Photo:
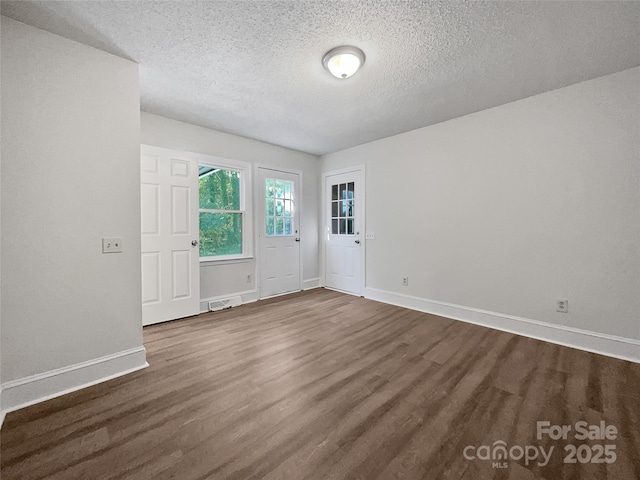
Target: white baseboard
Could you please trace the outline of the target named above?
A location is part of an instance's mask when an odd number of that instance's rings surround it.
[[[243,304],[254,302],[258,300],[258,289],[239,292],[234,292],[224,295],[200,299],[200,313],[206,313],[209,311],[208,306],[210,301],[221,301],[233,297],[240,296]],[[320,277],[304,280],[302,281],[302,290],[308,290],[320,287]],[[263,297],[267,299],[272,297]],[[285,294],[293,293],[292,291]]]
[[[239,292],[229,293],[230,294],[200,299],[200,313],[206,313],[210,311],[208,306],[210,301],[219,301],[227,299],[232,297],[241,296],[241,304],[251,303],[258,300],[258,294],[257,289]]]
[[[2,414],[16,410],[121,376],[147,367],[146,352],[144,346],[138,347],[77,364],[7,382],[2,384],[1,399]]]
[[[303,280],[302,286],[302,290],[308,290],[321,287],[320,277],[315,277],[317,278],[306,279],[308,280]]]
[[[585,330],[569,327],[468,307],[411,296],[367,287],[365,291],[365,298],[449,318],[479,325],[566,346],[633,362],[640,363],[640,340]]]

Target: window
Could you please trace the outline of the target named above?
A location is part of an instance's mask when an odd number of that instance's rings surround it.
[[[245,255],[247,251],[247,246],[245,240],[245,211],[244,207],[245,171],[241,169],[224,168],[207,165],[199,165],[199,201],[200,257],[208,259],[220,259]]]
[[[331,210],[331,214],[332,234],[337,235],[354,235],[354,182],[345,183],[332,185]]]
[[[265,220],[266,236],[288,236],[293,235],[294,225],[294,193],[293,182],[284,180],[266,179],[265,186],[266,197],[265,202],[266,207]]]

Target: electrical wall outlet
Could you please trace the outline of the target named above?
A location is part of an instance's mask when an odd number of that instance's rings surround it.
[[[568,313],[568,300],[564,299],[557,299],[556,302],[556,311],[562,313]]]
[[[122,253],[122,238],[118,237],[112,237],[110,238],[102,238],[102,253]]]
[[[404,286],[408,286],[408,277],[403,277],[402,280],[402,285]]]

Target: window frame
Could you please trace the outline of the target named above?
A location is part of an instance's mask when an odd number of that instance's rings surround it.
[[[330,230],[332,235],[349,236],[356,236],[355,225],[356,202],[359,200],[355,198],[355,182],[347,182],[345,183],[332,184],[330,215]],[[334,187],[337,192],[335,199],[333,193]],[[334,210],[338,213],[334,216]],[[342,226],[342,225],[344,225],[344,232]]]
[[[275,212],[275,205],[278,200],[283,200],[283,215],[266,215],[266,209],[262,214],[262,222],[264,226],[262,233],[266,238],[276,238],[295,237],[299,234],[295,228],[295,219],[298,215],[297,211],[298,207],[298,198],[294,198],[295,188],[295,184],[293,180],[288,180],[278,179],[273,174],[273,178],[265,177],[265,188],[266,186],[266,182],[270,180],[274,182],[274,189],[276,188],[275,185],[278,181],[291,184],[290,197],[286,199],[286,188],[283,186],[283,198],[278,198],[275,196],[266,197],[266,192],[263,192],[263,201],[267,204],[268,200],[273,199],[274,201],[274,214]],[[268,217],[274,219],[274,233],[270,235],[267,232],[267,221]],[[277,234],[277,218],[283,218],[283,233],[281,234]],[[287,234],[284,222],[285,219],[290,219],[291,233]],[[286,216],[286,207],[288,201],[290,205],[290,215]],[[300,221],[299,216],[297,221]]]
[[[240,213],[242,216],[242,253],[238,254],[199,257],[200,263],[212,263],[246,259],[253,259],[253,217],[251,196],[252,194],[252,172],[250,163],[210,156],[204,155],[197,155],[198,167],[202,166],[224,170],[233,170],[239,172],[240,182],[240,210],[229,210],[201,209],[198,203],[198,218],[201,212],[222,213]],[[200,231],[198,222],[198,240],[200,243]]]

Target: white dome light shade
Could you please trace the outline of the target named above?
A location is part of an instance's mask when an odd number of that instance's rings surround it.
[[[331,74],[340,79],[345,79],[350,77],[355,74],[360,67],[364,62],[364,53],[356,47],[348,46],[342,46],[331,50],[323,57],[323,64],[325,67]]]

